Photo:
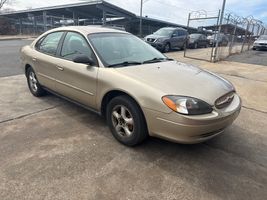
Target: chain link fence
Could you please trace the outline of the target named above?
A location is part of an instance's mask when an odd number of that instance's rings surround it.
[[[221,24],[219,24],[220,11],[216,13],[211,13],[204,11],[196,11],[190,13],[188,19],[188,27],[193,26],[198,28],[198,34],[202,34],[202,36],[208,45],[199,45],[200,40],[197,41],[197,45],[193,45],[193,49],[188,45],[189,48],[185,49],[184,56],[187,57],[215,62],[226,58],[231,55],[241,53],[248,50],[252,48],[255,39],[266,32],[264,25],[261,21],[256,19],[252,16],[246,17],[246,18],[238,16],[233,13],[225,13]],[[192,40],[192,35],[190,35],[188,40],[189,44],[193,41],[196,43],[196,40]]]

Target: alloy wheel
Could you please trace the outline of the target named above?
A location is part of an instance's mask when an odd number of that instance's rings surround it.
[[[36,76],[34,72],[32,70],[29,74],[29,81],[31,89],[35,92],[37,92],[38,89]]]
[[[125,106],[121,105],[118,105],[114,107],[112,111],[112,123],[114,128],[119,135],[123,137],[129,137],[133,134],[134,130],[134,122],[133,117],[131,113]]]

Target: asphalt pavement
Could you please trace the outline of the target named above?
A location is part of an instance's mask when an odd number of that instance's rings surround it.
[[[230,61],[244,63],[251,64],[262,65],[267,66],[267,50],[249,50],[251,51],[247,51],[241,54],[232,55],[225,60]]]
[[[19,74],[18,59],[14,59],[18,52],[20,46],[30,41],[10,41],[6,43],[10,56],[1,50],[0,55],[0,115],[0,199],[10,200],[19,199],[99,199],[103,200],[148,199],[159,200],[192,199],[203,200],[212,199],[261,200],[266,199],[267,193],[267,96],[267,70],[265,66],[253,65],[231,62],[210,63],[182,58],[182,52],[172,52],[167,56],[189,63],[197,64],[204,68],[217,73],[233,82],[243,101],[242,109],[239,117],[224,133],[205,143],[193,145],[183,145],[169,142],[154,138],[150,138],[142,145],[132,148],[126,147],[118,143],[112,136],[103,118],[73,104],[51,95],[40,98],[33,97],[28,90],[25,75],[10,76],[15,73]],[[12,67],[8,70],[2,67],[4,64]],[[0,49],[4,49],[0,41]]]
[[[22,74],[23,72],[22,68],[20,66],[20,57],[19,52],[20,48],[31,43],[33,41],[29,40],[3,40],[5,41],[0,41],[0,77],[10,76],[15,75]]]

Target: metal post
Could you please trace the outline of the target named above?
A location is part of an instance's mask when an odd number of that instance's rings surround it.
[[[216,60],[216,53],[217,55],[216,48],[214,52],[214,47],[212,44],[211,55],[211,62],[215,62]],[[219,22],[221,11],[222,10],[219,10],[217,20],[217,28],[219,26]],[[217,33],[215,33],[214,37],[217,37]]]
[[[54,28],[54,18],[55,17],[51,16],[51,27]]]
[[[20,36],[22,33],[22,20],[23,19],[19,18],[19,30]]]
[[[142,19],[143,5],[143,0],[141,0],[140,11],[140,27],[139,25],[140,32],[140,36],[142,39]]]
[[[261,25],[259,24],[258,23],[258,27],[256,36],[259,36],[260,32]]]
[[[103,19],[102,24],[105,25],[106,25],[106,12],[107,11],[103,10]]]
[[[237,22],[236,21],[233,35],[229,48],[229,55],[231,55],[232,51],[232,49],[235,37],[236,33],[237,26]]]
[[[191,17],[191,13],[189,13],[188,16],[187,26],[187,30],[189,30],[190,19]],[[184,52],[184,57],[186,57],[186,53],[187,45],[185,45]]]
[[[34,35],[38,34],[37,33],[36,27],[37,28],[36,16],[33,16],[33,20],[34,30]]]
[[[252,31],[249,35],[248,49],[247,50],[251,49],[250,48],[251,42],[251,38],[253,37],[254,33],[255,24],[253,24]]]
[[[265,33],[265,27],[262,26],[261,32],[260,35],[266,34]]]
[[[44,31],[47,31],[47,16],[46,13],[47,15],[46,11],[43,11],[43,25]]]
[[[243,41],[241,49],[241,54],[243,51],[245,43],[247,40],[247,34],[249,30],[250,26],[250,23],[247,19],[247,27],[245,32],[245,36]]]
[[[230,12],[228,15],[226,24],[228,24],[230,19],[230,14],[231,16]]]
[[[76,25],[76,12],[73,11],[72,14],[73,12],[73,24]]]
[[[221,13],[219,25],[219,28],[217,36],[218,37],[221,32],[222,23],[223,23],[224,12],[225,8],[226,0],[223,0],[222,8]],[[215,58],[216,60],[220,59],[218,57],[218,45],[219,41],[217,37],[215,51]]]

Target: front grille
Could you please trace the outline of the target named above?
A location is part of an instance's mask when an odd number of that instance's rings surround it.
[[[228,94],[224,95],[216,100],[215,103],[215,107],[219,109],[221,109],[227,107],[229,104],[230,106],[230,104],[234,98],[234,94],[236,93],[232,92],[229,92],[231,93],[226,93]]]
[[[154,42],[156,40],[153,38],[147,38],[147,41],[150,42]]]
[[[261,45],[267,45],[267,43],[258,43]]]

